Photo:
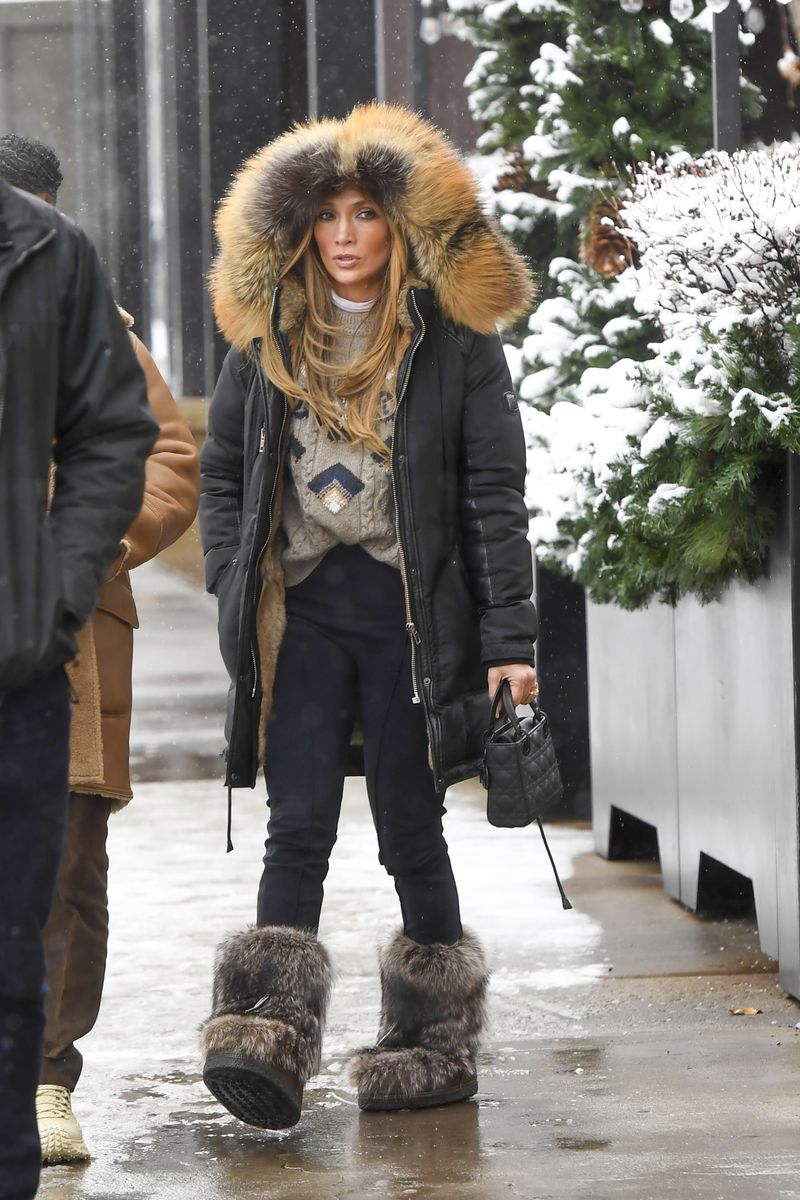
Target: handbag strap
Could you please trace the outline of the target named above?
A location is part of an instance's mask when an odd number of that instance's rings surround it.
[[[566,894],[560,879],[554,859],[549,847],[540,818],[536,818],[536,822],[539,828],[543,843],[552,867],[555,878],[561,898],[563,910],[569,910],[573,907]]]
[[[521,734],[520,722],[513,704],[511,689],[507,679],[503,679],[495,692],[491,705],[488,728],[485,737],[486,741],[490,740],[496,723],[503,718],[498,712],[501,700],[505,711],[505,715],[513,724],[517,734]],[[564,910],[569,910],[573,907],[566,894],[564,889],[540,819],[535,818],[554,874]],[[535,717],[540,716],[540,711],[535,698],[532,706]]]

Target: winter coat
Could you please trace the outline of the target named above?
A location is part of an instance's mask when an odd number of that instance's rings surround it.
[[[143,494],[144,462],[158,428],[147,406],[144,379],[91,244],[75,226],[49,206],[0,182],[0,691],[17,688],[74,656],[75,636],[93,609],[97,587],[117,552],[120,539],[139,510]],[[50,459],[56,462],[59,480],[48,512]]]
[[[523,263],[481,211],[472,174],[439,134],[414,114],[390,106],[370,105],[341,121],[313,122],[284,136],[246,163],[223,204],[216,226],[221,248],[211,280],[220,328],[235,345],[226,359],[211,406],[208,438],[201,457],[201,524],[208,588],[218,597],[220,645],[233,682],[227,777],[229,786],[253,786],[261,756],[278,651],[285,622],[283,585],[276,542],[289,421],[287,400],[266,377],[259,356],[259,340],[269,319],[286,353],[288,336],[304,317],[304,296],[299,281],[288,279],[276,288],[275,278],[295,240],[314,218],[324,197],[345,183],[366,189],[394,217],[410,244],[414,273],[400,300],[400,318],[410,330],[410,345],[398,372],[397,406],[391,463],[415,691],[425,710],[434,778],[439,789],[477,773],[488,709],[486,667],[495,662],[532,662],[537,619],[531,602],[532,574],[524,500],[525,451],[520,419],[496,325],[529,303],[531,288]]]
[[[128,571],[154,557],[184,533],[195,517],[199,493],[199,457],[195,441],[151,355],[131,331],[130,340],[146,379],[148,401],[159,425],[159,436],[145,462],[145,490],[142,508],[123,538],[122,548],[98,590],[95,612],[78,635],[79,654],[68,670],[73,692],[79,702],[74,706],[71,737],[70,790],[110,798],[114,808],[122,807],[131,797],[129,770],[129,736],[132,702],[131,674],[134,630],[139,625]],[[128,328],[133,320],[123,313]]]

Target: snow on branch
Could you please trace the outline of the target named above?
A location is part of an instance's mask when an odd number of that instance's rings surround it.
[[[779,324],[787,320],[800,295],[800,154],[796,145],[780,144],[773,148],[727,154],[712,152],[696,160],[684,155],[639,166],[633,176],[632,191],[623,208],[624,231],[640,252],[636,306],[641,313],[659,319],[668,333],[679,336],[699,322],[707,323],[712,333],[725,330],[736,322]]]
[[[676,155],[636,167],[620,215],[620,228],[636,249],[636,263],[614,280],[603,280],[580,264],[558,259],[551,268],[558,276],[559,292],[533,315],[517,366],[529,454],[528,502],[531,513],[531,536],[540,558],[576,576],[596,598],[635,608],[655,597],[672,602],[689,591],[708,601],[734,577],[753,580],[762,573],[777,505],[776,463],[784,450],[800,451],[800,147],[785,144],[736,154]]]

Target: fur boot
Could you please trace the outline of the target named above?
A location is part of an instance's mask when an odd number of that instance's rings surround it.
[[[305,1082],[319,1070],[322,1032],[333,976],[327,952],[313,934],[286,926],[254,927],[231,936],[218,947],[215,966],[212,1015],[201,1028],[201,1044],[205,1060],[203,1077],[207,1087],[234,1116],[246,1123],[264,1128],[288,1128],[299,1121]]]
[[[381,953],[382,1012],[377,1046],[360,1051],[351,1065],[351,1078],[358,1090],[358,1103],[361,1110],[383,1110],[431,1107],[465,1099],[477,1092],[476,1054],[485,1019],[485,1008],[488,974],[482,948],[475,934],[465,930],[459,943],[420,945],[398,931]]]

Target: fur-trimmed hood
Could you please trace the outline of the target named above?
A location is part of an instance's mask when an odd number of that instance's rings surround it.
[[[349,185],[367,189],[398,224],[409,244],[414,277],[432,290],[444,318],[480,333],[489,333],[523,312],[532,302],[534,291],[528,267],[481,207],[477,183],[470,169],[441,133],[415,113],[399,106],[373,103],[355,108],[344,120],[315,120],[296,127],[262,149],[244,164],[217,212],[216,230],[220,248],[210,279],[216,317],[223,335],[241,349],[265,332],[276,282],[288,257],[328,194]]]

